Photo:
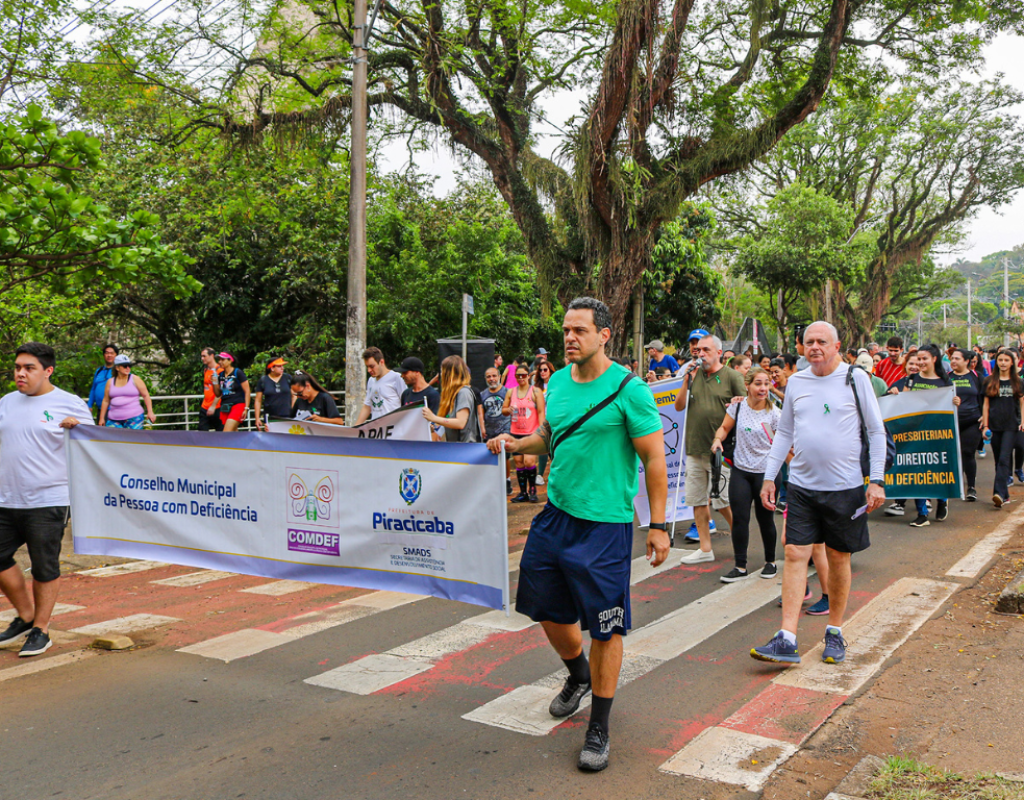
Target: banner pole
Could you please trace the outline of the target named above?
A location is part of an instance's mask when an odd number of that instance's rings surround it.
[[[678,498],[681,480],[682,480],[683,466],[685,458],[685,416],[686,412],[684,412],[682,427],[683,432],[680,438],[680,449],[682,454],[679,460],[679,465],[677,469],[677,478],[672,507],[672,528],[670,536],[670,544],[675,545],[675,535],[677,518]]]
[[[510,586],[508,540],[508,513],[506,504],[505,513],[502,514],[502,550],[504,554],[504,583],[502,588],[503,594],[503,607],[506,618],[510,617]],[[505,492],[504,462],[505,458],[505,441],[501,440],[501,450],[496,470],[500,492],[499,496]]]

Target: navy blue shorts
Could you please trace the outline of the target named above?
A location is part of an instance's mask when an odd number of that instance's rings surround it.
[[[583,630],[589,630],[592,639],[607,641],[615,634],[624,635],[631,626],[629,593],[633,534],[632,523],[607,523],[582,520],[565,513],[548,502],[543,510],[534,518],[520,565],[520,573],[515,610],[538,622],[553,622],[559,624],[580,624]]]

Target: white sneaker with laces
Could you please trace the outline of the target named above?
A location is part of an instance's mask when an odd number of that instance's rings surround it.
[[[540,486],[541,485],[545,485],[545,480],[543,476],[543,475],[538,474],[536,478],[536,485]]]
[[[704,551],[697,549],[685,555],[681,558],[680,563],[684,565],[692,565],[707,562],[712,562],[716,559],[713,551]]]

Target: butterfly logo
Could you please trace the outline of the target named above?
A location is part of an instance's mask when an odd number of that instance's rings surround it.
[[[292,512],[294,516],[305,517],[307,521],[330,520],[330,503],[334,496],[334,488],[332,480],[326,476],[321,479],[312,490],[308,488],[302,478],[293,472],[289,479],[289,492],[292,505]]]
[[[407,505],[412,505],[421,494],[422,486],[422,479],[419,470],[409,468],[402,471],[400,477],[400,495]]]

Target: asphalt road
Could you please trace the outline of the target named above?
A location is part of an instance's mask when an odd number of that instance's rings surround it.
[[[0,797],[35,798],[303,798],[717,798],[754,796],[741,788],[660,772],[658,767],[701,731],[722,721],[761,692],[779,671],[748,658],[749,647],[765,643],[779,626],[780,612],[773,599],[777,583],[748,578],[752,600],[748,610],[716,633],[714,616],[701,607],[679,615],[672,627],[690,635],[713,631],[684,653],[659,661],[633,664],[637,678],[619,689],[612,715],[612,766],[599,776],[579,774],[574,766],[588,715],[582,712],[545,735],[530,735],[462,718],[520,687],[542,679],[562,667],[537,628],[502,631],[441,654],[420,674],[364,696],[309,684],[305,680],[343,665],[396,648],[478,616],[482,609],[430,598],[348,621],[227,663],[178,649],[241,628],[274,629],[275,620],[292,619],[361,595],[360,591],[321,587],[271,598],[238,591],[266,581],[238,576],[187,588],[151,582],[195,571],[169,566],[128,575],[70,580],[61,601],[84,606],[55,618],[58,630],[88,624],[90,613],[108,617],[163,613],[179,622],[133,636],[145,646],[129,652],[97,654],[56,668],[6,679],[3,672],[25,666],[12,650],[0,650]],[[919,529],[908,527],[909,519],[872,515],[872,548],[856,557],[851,614],[900,577],[938,579],[980,539],[1016,510],[952,501],[949,520]],[[732,567],[727,536],[714,539],[719,561],[694,567],[673,566],[633,587],[633,622],[635,630],[723,588],[718,578]],[[800,649],[808,651],[823,635],[825,619],[805,617],[801,620]],[[76,653],[89,639],[69,634],[43,659]],[[980,487],[991,486],[991,458],[981,462]],[[634,554],[643,553],[643,533],[636,533]],[[857,658],[857,641],[850,641],[850,661]],[[751,568],[761,566],[753,547]]]

